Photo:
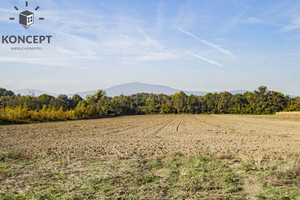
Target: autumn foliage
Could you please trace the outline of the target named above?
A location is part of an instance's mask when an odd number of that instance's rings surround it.
[[[39,121],[55,121],[96,118],[112,116],[127,115],[150,114],[243,114],[272,114],[282,111],[300,111],[300,97],[294,98],[286,96],[279,92],[272,91],[268,91],[266,86],[262,86],[253,92],[246,92],[243,94],[232,94],[228,92],[214,93],[209,93],[204,96],[186,95],[183,91],[170,96],[163,94],[154,94],[140,93],[129,96],[121,95],[113,98],[106,96],[105,92],[100,90],[93,95],[89,95],[84,99],[78,95],[75,95],[71,98],[65,95],[61,95],[55,97],[45,94],[38,96],[40,97],[15,95],[12,91],[0,88],[0,123],[19,123]]]

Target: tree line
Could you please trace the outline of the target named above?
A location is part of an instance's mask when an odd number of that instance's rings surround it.
[[[173,95],[141,93],[128,96],[124,95],[109,98],[103,90],[99,90],[94,95],[89,95],[84,99],[76,94],[71,99],[66,95],[62,94],[56,97],[45,94],[36,97],[33,95],[22,96],[0,87],[0,123],[15,122],[44,121],[50,121],[76,119],[87,119],[113,116],[128,115],[151,114],[244,114],[272,114],[282,111],[300,111],[300,97],[293,98],[286,96],[279,92],[274,91],[270,91],[264,86],[260,86],[257,90],[234,95],[228,92],[214,93],[209,93],[203,96],[187,95],[183,92],[179,92]]]

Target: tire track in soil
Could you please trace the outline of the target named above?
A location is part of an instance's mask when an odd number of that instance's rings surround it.
[[[161,149],[158,144],[158,141],[160,141],[162,137],[161,137],[160,133],[171,123],[178,118],[176,118],[171,119],[167,119],[171,117],[168,117],[164,116],[163,119],[159,119],[157,123],[149,122],[149,126],[143,127],[138,127],[142,129],[140,131],[137,127],[133,133],[131,132],[120,132],[118,136],[120,137],[120,139],[124,138],[125,140],[124,142],[116,144],[115,143],[112,149],[112,150],[125,157],[135,156],[142,157],[146,157],[150,155],[156,155],[156,153],[155,149]],[[130,138],[127,137],[130,136]],[[167,120],[166,122],[164,121]]]
[[[173,122],[177,120],[178,118],[170,120],[164,124],[163,125],[163,126],[157,129],[154,133],[154,135],[157,135],[159,133],[165,128]]]
[[[93,154],[94,157],[99,157],[104,158],[108,156],[111,157],[126,157],[135,155],[140,156],[145,156],[145,149],[144,140],[147,138],[152,139],[154,134],[152,130],[157,128],[156,127],[161,125],[160,129],[165,126],[164,120],[168,118],[162,119],[157,119],[145,122],[141,124],[138,120],[136,123],[137,125],[132,128],[127,128],[111,134],[105,134],[103,139],[100,143],[104,144],[105,148],[101,151],[100,155],[96,153]],[[96,148],[98,147],[93,147]]]
[[[200,116],[202,115],[198,115],[196,116],[190,116],[192,120],[196,122],[197,125],[199,122],[205,125],[205,126],[209,126],[211,128],[216,129],[220,129],[224,128],[224,124],[219,122],[220,121],[214,120],[214,122],[210,122],[205,118],[210,117],[214,116],[213,115],[205,116],[206,115]],[[210,118],[209,120],[211,120]],[[204,119],[201,119],[202,118]]]
[[[140,131],[138,135],[142,137],[146,137],[148,136],[153,137],[155,133],[159,132],[161,130],[168,124],[172,121],[173,121],[173,119],[169,120],[165,123],[162,119],[157,119],[154,121],[148,121],[142,124],[138,122],[135,123],[139,124],[119,131],[115,132],[111,134],[105,134],[112,137],[115,136],[127,136],[132,135],[137,136],[136,132],[139,131]],[[156,127],[160,127],[155,131],[151,131],[154,129],[156,129]],[[134,131],[130,131],[133,129],[134,129]]]
[[[131,124],[129,125],[131,126],[124,128],[126,127],[122,128],[124,129],[116,128],[117,130],[114,129],[113,131],[103,133],[103,136],[111,135],[109,136],[117,135],[130,130],[140,128],[138,127],[143,127],[148,124],[150,123],[147,121],[145,122],[135,122]],[[151,124],[150,127],[156,126],[156,124]],[[156,120],[155,123],[159,122],[161,120]]]

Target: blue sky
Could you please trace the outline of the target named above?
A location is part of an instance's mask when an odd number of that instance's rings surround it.
[[[101,89],[127,82],[140,82],[165,85],[183,90],[214,91],[243,89],[253,90],[262,85],[266,85],[272,90],[282,91],[286,94],[300,95],[300,1],[280,0],[163,0],[102,0],[92,1],[66,0],[62,1],[54,0],[41,1],[33,0],[29,1],[29,10],[33,10],[36,6],[40,6],[39,10],[35,12],[35,24],[26,30],[16,21],[8,21],[10,17],[18,18],[18,12],[12,7],[17,6],[21,10],[25,10],[25,0],[2,0],[0,10],[0,35],[53,35],[52,44],[37,45],[43,47],[43,51],[10,51],[10,45],[0,45],[0,87],[11,89],[33,88],[58,93],[69,93],[97,89]],[[45,21],[38,21],[37,17],[44,17]]]

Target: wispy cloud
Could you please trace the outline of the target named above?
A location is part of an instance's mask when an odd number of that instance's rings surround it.
[[[205,40],[198,37],[192,33],[184,30],[181,28],[177,26],[174,26],[174,28],[175,28],[179,31],[189,36],[206,45],[215,49],[225,55],[229,56],[234,59],[236,59],[236,57],[233,53],[228,50],[222,48],[218,45],[211,43]]]
[[[74,13],[64,12],[60,10],[53,10],[49,11],[41,11],[40,14],[48,20],[47,24],[41,24],[32,27],[36,30],[53,34],[53,38],[54,46],[46,46],[39,56],[35,55],[36,59],[34,58],[29,59],[25,57],[17,59],[12,59],[6,49],[2,45],[0,48],[0,53],[7,54],[5,57],[0,57],[0,62],[10,62],[62,66],[71,66],[76,65],[82,60],[93,60],[110,59],[117,60],[122,63],[124,61],[131,60],[137,62],[146,61],[167,60],[179,58],[157,40],[153,37],[140,25],[140,21],[125,16],[115,15],[110,16],[99,14],[90,17],[83,11],[79,10]],[[51,30],[51,27],[56,27],[55,31]],[[3,21],[8,22],[8,20],[3,18]]]
[[[48,23],[41,23],[37,26],[33,26],[32,30],[53,35],[53,45],[49,46],[45,46],[44,51],[40,52],[34,56],[30,56],[23,52],[19,58],[13,59],[12,52],[8,52],[4,47],[0,47],[0,52],[2,55],[0,62],[10,62],[31,64],[52,66],[75,67],[82,63],[86,63],[88,59],[92,63],[98,63],[102,60],[109,61],[118,62],[122,64],[131,63],[137,63],[153,61],[174,60],[184,58],[186,52],[191,50],[181,47],[171,46],[166,42],[159,39],[159,34],[151,29],[149,30],[147,22],[131,16],[119,14],[113,11],[105,14],[92,10],[88,10],[94,14],[89,16],[87,11],[78,8],[66,11],[56,8],[57,9],[40,10],[39,15],[45,17]],[[160,30],[165,24],[163,13],[163,3],[161,2],[157,7],[157,11],[156,23]],[[200,39],[193,35],[203,43],[227,55],[233,56],[230,52],[216,45]],[[223,66],[223,65],[200,56],[195,56],[205,61],[218,66]],[[12,9],[0,9],[0,11],[6,12],[5,16],[9,16],[16,11]],[[9,24],[7,19],[0,19]]]
[[[156,53],[152,52],[154,53],[149,53],[149,54],[137,57],[136,59],[142,61],[155,61],[168,60],[172,60],[180,58],[181,56],[171,53],[166,53],[168,52],[164,53],[163,52],[159,53]]]
[[[219,67],[223,67],[224,65],[212,60],[206,58],[202,56],[189,52],[186,54],[188,54],[201,59],[202,60],[214,65]]]
[[[164,23],[163,10],[163,2],[160,2],[157,7],[156,11],[157,15],[156,20],[157,24],[157,28],[160,32],[161,31],[163,27],[165,22]]]
[[[262,24],[272,26],[279,26],[279,24],[270,22],[259,18],[253,17],[249,17],[248,19],[244,21],[244,23],[251,24]]]
[[[11,9],[0,8],[0,14],[1,12],[0,21],[7,22],[9,22],[8,18],[11,17],[13,17],[16,13],[16,12],[13,8]]]
[[[254,23],[252,24],[257,23],[264,23],[264,21],[255,17],[251,17],[249,18],[244,22],[249,23]]]
[[[61,60],[47,59],[43,58],[37,59],[39,58],[25,58],[7,57],[0,57],[0,62],[5,62],[18,63],[35,64],[49,66],[57,66],[70,67],[70,65],[65,62],[61,62]]]
[[[242,21],[242,17],[247,13],[249,8],[245,8],[245,9],[241,11],[238,15],[234,16],[234,17],[224,21],[223,25],[221,25],[221,29],[220,29],[223,33],[226,32],[233,30],[233,29],[239,25]]]
[[[283,32],[287,32],[291,31],[300,30],[300,15],[299,15],[295,17],[294,18],[290,23],[289,25],[283,27],[282,30]]]

